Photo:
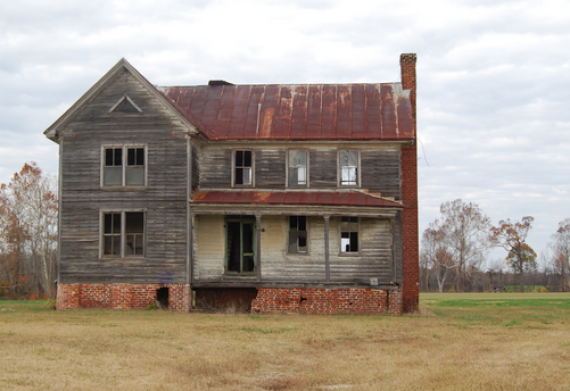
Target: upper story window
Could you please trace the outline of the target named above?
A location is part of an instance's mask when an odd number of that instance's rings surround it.
[[[307,253],[307,220],[306,216],[290,216],[289,219],[290,226],[289,231],[289,253]]]
[[[139,257],[144,256],[144,252],[145,212],[105,212],[102,218],[103,227],[102,234],[102,251],[103,257]]]
[[[307,186],[307,150],[289,150],[288,162],[288,182],[289,186]]]
[[[234,185],[253,185],[253,158],[251,150],[235,150],[234,153]]]
[[[145,186],[146,179],[145,168],[145,160],[146,150],[144,146],[114,146],[103,148],[103,159],[102,186]]]
[[[359,168],[358,150],[339,150],[339,160],[340,182],[340,186],[358,186]]]

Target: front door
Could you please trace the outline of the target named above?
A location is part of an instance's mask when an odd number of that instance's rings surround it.
[[[255,271],[255,218],[247,216],[231,217],[226,220],[226,272],[229,274],[253,274]]]

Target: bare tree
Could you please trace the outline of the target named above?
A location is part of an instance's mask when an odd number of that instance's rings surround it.
[[[527,216],[522,218],[521,222],[511,222],[510,219],[499,221],[499,226],[491,228],[491,234],[490,238],[493,243],[504,248],[508,253],[507,259],[510,263],[514,270],[518,271],[520,278],[520,291],[524,293],[524,283],[523,279],[526,262],[528,262],[530,254],[529,249],[534,254],[533,263],[536,259],[536,254],[525,242],[534,220],[533,216]]]
[[[553,271],[555,274],[559,275],[562,291],[567,291],[570,287],[570,218],[567,218],[560,222],[556,233],[552,235],[553,242],[549,243],[549,248],[552,252],[551,263]]]
[[[44,175],[35,162],[24,165],[21,171],[15,174],[8,185],[0,185],[0,220],[2,228],[0,230],[0,258],[2,265],[0,272],[4,272],[8,280],[15,286],[22,281],[28,282],[28,289],[39,294],[50,294],[53,286],[55,271],[58,202],[56,194],[55,181],[52,177]]]
[[[444,284],[452,269],[455,269],[456,283],[456,291],[465,291],[465,277],[473,271],[477,271],[487,252],[492,245],[489,241],[489,230],[491,226],[490,219],[482,213],[477,204],[471,203],[465,203],[459,199],[443,203],[440,208],[441,220],[436,220],[430,224],[423,237],[423,249],[428,252],[440,270],[440,281]]]
[[[435,219],[424,232],[422,236],[422,250],[420,256],[420,262],[424,263],[426,267],[434,271],[437,279],[438,288],[439,292],[443,292],[446,281],[456,267],[452,254],[448,250],[447,244],[445,240],[445,231],[439,227],[438,228],[439,221]]]

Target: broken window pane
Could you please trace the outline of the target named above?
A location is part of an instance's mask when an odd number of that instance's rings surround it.
[[[358,217],[350,217],[343,216],[341,219],[341,253],[350,252],[358,252]]]
[[[236,150],[235,153],[235,164],[234,168],[235,170],[234,183],[237,185],[252,185],[252,151],[246,151]]]
[[[288,248],[290,253],[303,253],[307,251],[307,235],[306,220],[306,216],[289,216],[289,223],[290,227],[289,232],[289,241]]]
[[[348,151],[340,151],[339,157],[339,161],[341,176],[341,185],[357,185],[358,163],[358,152],[354,150]]]
[[[289,150],[289,185],[307,185],[306,174],[306,150]]]

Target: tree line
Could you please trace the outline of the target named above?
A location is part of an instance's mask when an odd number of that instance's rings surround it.
[[[548,246],[548,250],[541,255],[545,265],[541,271],[537,265],[537,254],[526,241],[534,221],[533,216],[524,216],[520,221],[500,220],[497,226],[493,226],[489,217],[484,214],[477,204],[464,202],[458,199],[442,203],[440,210],[440,217],[429,224],[427,229],[422,233],[420,259],[420,287],[422,291],[454,291],[458,292],[496,290],[503,290],[507,286],[517,285],[521,292],[525,291],[525,286],[541,287],[559,291],[570,291],[570,218],[561,221]],[[490,250],[499,247],[507,251],[504,260],[490,264],[484,264]]]
[[[55,177],[43,174],[35,162],[25,164],[21,170],[14,175],[9,183],[0,185],[0,298],[46,298],[55,296],[57,245],[58,208],[57,187]]]

